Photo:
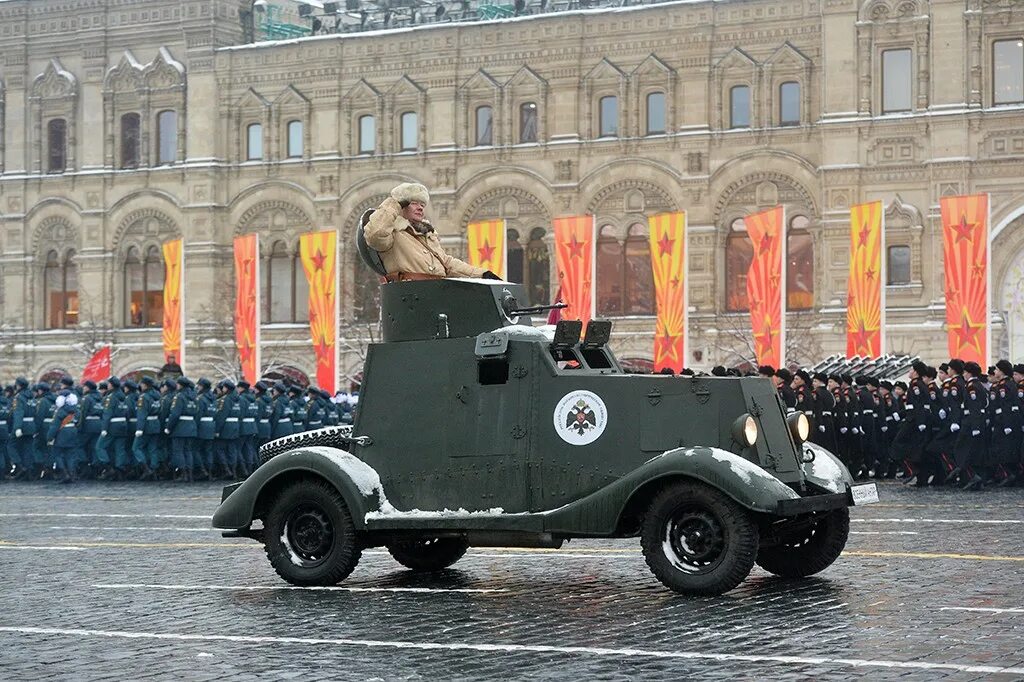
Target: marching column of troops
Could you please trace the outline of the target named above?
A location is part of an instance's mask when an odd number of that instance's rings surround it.
[[[762,366],[758,373],[772,378],[788,410],[803,412],[811,422],[811,441],[837,454],[857,479],[901,477],[906,484],[918,486],[956,484],[967,490],[1024,482],[1024,364],[1014,365],[1004,358],[986,372],[976,363],[954,359],[935,368],[916,360],[909,371],[909,382],[891,382],[864,375],[810,373]]]
[[[88,380],[77,386],[70,377],[63,377],[56,388],[45,382],[32,385],[21,377],[0,393],[0,479],[37,480],[55,477],[65,484],[83,478],[187,481],[220,478],[235,480],[248,477],[258,464],[258,447],[267,441],[326,426],[351,423],[358,395],[332,398],[325,390],[283,383],[221,381],[215,385],[204,377],[195,382],[186,377],[158,380],[144,376],[138,383],[113,377],[98,384]]]

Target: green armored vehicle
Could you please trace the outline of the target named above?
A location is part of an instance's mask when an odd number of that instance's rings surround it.
[[[273,568],[288,582],[299,585],[331,585],[350,575],[364,548],[383,546],[403,565],[414,570],[438,570],[456,563],[470,547],[558,548],[576,538],[638,538],[648,565],[660,582],[681,593],[720,594],[741,583],[755,564],[780,576],[807,576],[823,570],[837,558],[847,542],[850,504],[877,501],[874,485],[854,486],[848,471],[832,454],[806,441],[810,425],[802,413],[788,416],[771,383],[766,379],[625,375],[607,345],[611,323],[591,321],[582,339],[580,322],[562,321],[556,327],[535,328],[518,302],[524,294],[522,286],[493,280],[447,279],[386,284],[382,288],[382,342],[369,346],[358,414],[352,428],[328,428],[270,442],[261,449],[262,464],[247,481],[226,487],[212,523],[229,537],[248,537],[264,543]]]

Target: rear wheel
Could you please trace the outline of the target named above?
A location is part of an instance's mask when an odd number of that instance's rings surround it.
[[[702,483],[686,481],[668,486],[658,493],[651,502],[643,522],[641,543],[646,562],[656,577],[670,589],[684,594],[717,595],[736,587],[749,574],[757,554],[759,534],[748,512],[722,493]]]
[[[361,552],[351,516],[344,500],[334,487],[322,480],[304,480],[292,484],[283,489],[273,504],[267,517],[264,535],[266,552],[275,571],[289,583],[305,586],[335,585],[349,575],[358,563]]]
[[[756,561],[757,565],[769,572],[784,577],[806,577],[817,573],[828,567],[838,558],[845,547],[848,538],[850,523],[848,508],[842,508],[823,514],[802,531],[782,544],[761,549],[758,553]]]
[[[468,542],[465,538],[437,537],[395,542],[387,545],[387,549],[396,561],[411,570],[423,572],[439,571],[452,565],[462,558],[468,549]]]

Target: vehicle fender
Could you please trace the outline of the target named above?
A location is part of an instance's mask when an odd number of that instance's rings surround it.
[[[365,516],[367,512],[378,511],[387,503],[379,476],[374,469],[353,455],[340,449],[324,446],[308,446],[277,455],[256,469],[250,477],[224,499],[214,514],[212,522],[213,527],[234,530],[245,528],[252,522],[255,505],[262,491],[280,477],[304,471],[320,476],[333,485],[345,500],[356,529],[365,529]]]
[[[827,490],[833,493],[843,493],[855,483],[847,468],[836,456],[826,449],[814,443],[808,442],[803,444],[802,450],[809,450],[814,456],[813,461],[808,462],[804,461],[801,466],[807,481]]]
[[[584,532],[599,535],[614,534],[620,516],[632,496],[642,487],[659,479],[680,476],[701,481],[722,492],[744,507],[756,512],[775,513],[779,500],[800,498],[795,491],[761,467],[733,453],[718,448],[698,446],[670,450],[649,460],[636,469],[605,487],[581,499],[546,513],[545,530],[549,532]]]

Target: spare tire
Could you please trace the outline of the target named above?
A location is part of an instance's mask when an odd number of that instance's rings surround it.
[[[319,446],[326,446],[344,450],[348,449],[349,443],[348,439],[351,435],[353,427],[349,425],[327,427],[286,436],[267,442],[259,448],[259,457],[260,465],[264,464],[275,456],[300,447]]]

